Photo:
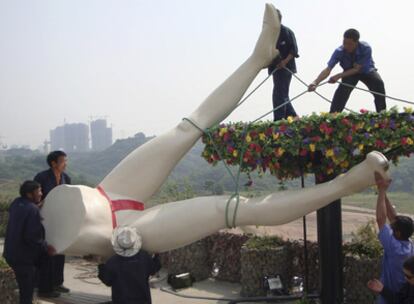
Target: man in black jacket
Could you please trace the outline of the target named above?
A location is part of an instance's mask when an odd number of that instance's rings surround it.
[[[7,262],[14,271],[19,288],[20,304],[32,304],[35,276],[35,266],[39,261],[42,255],[52,255],[56,252],[53,247],[47,244],[45,240],[44,229],[42,225],[39,209],[36,205],[40,202],[42,195],[40,185],[34,181],[25,181],[20,188],[20,197],[15,199],[10,206],[9,211],[9,217],[6,232],[3,255]]]
[[[405,261],[403,265],[403,270],[406,282],[403,286],[398,293],[394,293],[384,286],[379,280],[375,279],[368,282],[368,288],[375,292],[375,293],[380,294],[385,299],[388,304],[414,304],[414,255]]]
[[[40,266],[39,281],[39,295],[42,297],[56,297],[60,295],[59,292],[69,292],[69,289],[63,286],[64,278],[64,273],[65,255],[55,255],[55,256],[43,259]],[[59,151],[53,151],[47,155],[47,163],[50,169],[38,173],[34,178],[41,186],[43,193],[41,206],[48,193],[56,187],[63,184],[71,184],[71,179],[65,172],[67,161],[67,156],[65,152],[57,150]]]
[[[134,228],[126,227],[119,227],[114,230],[112,240],[112,244],[116,255],[112,256],[106,263],[98,266],[99,270],[98,277],[104,284],[112,287],[112,300],[113,304],[151,304],[151,296],[149,284],[149,277],[159,271],[161,267],[158,254],[152,257],[145,251],[141,249],[141,239]]]

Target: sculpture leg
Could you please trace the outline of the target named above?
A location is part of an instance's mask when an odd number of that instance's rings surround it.
[[[111,212],[107,199],[96,189],[84,186],[61,185],[50,192],[42,212],[47,240],[51,244],[60,252],[76,255],[94,254],[104,256],[109,256],[113,253],[110,241],[112,233]],[[197,197],[189,200],[159,205],[144,211],[121,210],[116,212],[118,226],[131,226],[136,228],[142,237],[144,248],[154,252],[162,252],[183,246],[216,232],[226,227],[225,211],[229,196]],[[345,174],[340,176],[329,182],[301,190],[277,192],[264,197],[248,199],[241,197],[236,219],[236,225],[278,225],[290,222],[322,207],[339,198],[362,190],[375,183],[374,172],[376,171],[387,177],[388,164],[386,158],[380,153],[375,151],[370,153],[364,161]],[[229,222],[232,222],[235,206],[235,201],[231,201],[228,212]]]
[[[387,178],[388,161],[380,152],[371,152],[363,162],[353,168],[347,173],[340,176],[329,182],[312,187],[295,191],[287,191],[279,192],[263,197],[249,199],[241,198],[238,210],[236,225],[278,225],[287,223],[325,206],[335,200],[359,191],[375,184],[374,174],[375,170]],[[149,209],[140,214],[138,218],[132,222],[126,221],[122,224],[135,226],[142,237],[144,248],[153,252],[163,252],[186,245],[225,228],[225,210],[228,198],[227,196],[196,197],[189,200],[160,205]],[[229,217],[233,216],[235,202],[233,201],[230,208]]]
[[[150,198],[159,188],[179,161],[191,148],[203,133],[186,121],[183,121],[170,131],[139,147],[128,156],[103,179],[101,185],[109,194],[114,193],[144,202]],[[263,21],[263,28],[253,53],[226,81],[210,94],[207,98],[188,118],[203,129],[210,127],[222,121],[231,113],[261,69],[266,67],[277,56],[278,52],[275,48],[280,29],[280,22],[275,8],[267,3]]]

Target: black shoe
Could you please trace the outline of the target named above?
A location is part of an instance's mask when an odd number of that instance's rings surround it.
[[[71,290],[67,288],[62,285],[55,287],[55,289],[54,290],[61,293],[69,293],[70,291]]]
[[[53,291],[49,292],[38,292],[38,297],[43,298],[55,298],[60,297],[60,293],[56,291]]]

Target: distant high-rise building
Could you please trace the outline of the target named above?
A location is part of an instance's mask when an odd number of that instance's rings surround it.
[[[66,145],[65,151],[72,152],[84,152],[89,150],[89,129],[88,125],[80,123],[75,123],[71,124],[64,124],[65,136],[65,147]]]
[[[80,123],[73,123],[71,124],[65,124],[54,129],[50,131],[50,144],[51,150],[63,150],[66,152],[85,152],[89,150],[89,129],[88,125]]]
[[[107,123],[106,119],[98,119],[91,122],[91,136],[92,150],[96,151],[100,151],[105,149],[112,145],[112,128],[108,127],[107,128]]]
[[[52,151],[57,150],[65,150],[65,137],[64,126],[60,126],[50,131],[50,141],[51,149]]]

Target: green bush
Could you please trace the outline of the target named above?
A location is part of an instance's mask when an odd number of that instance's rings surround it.
[[[245,244],[245,246],[249,249],[254,249],[263,250],[282,246],[284,243],[283,239],[277,236],[252,236]]]
[[[0,223],[0,237],[4,237],[5,236],[7,223],[2,223],[4,222]]]
[[[11,202],[4,202],[0,201],[0,237],[4,237],[6,229],[7,223],[8,214],[7,211],[9,207],[10,203]]]
[[[352,233],[352,239],[350,243],[344,244],[343,249],[345,255],[347,255],[377,259],[381,257],[383,253],[383,250],[377,236],[376,224],[374,220],[370,220],[366,225],[362,226],[354,233]]]
[[[4,203],[0,202],[0,212],[7,212],[8,209],[10,205],[9,203]]]
[[[9,268],[8,264],[6,262],[3,257],[0,256],[0,269],[7,268]]]
[[[303,298],[301,299],[296,301],[295,304],[312,304],[316,303],[315,300],[307,299],[308,298]]]

